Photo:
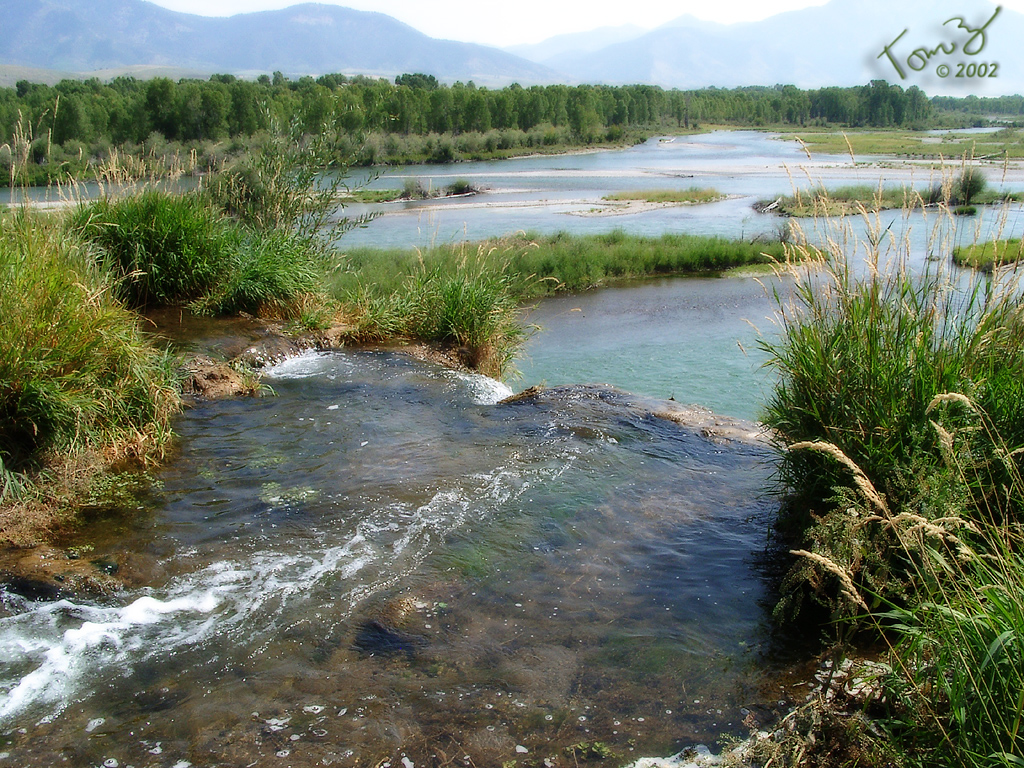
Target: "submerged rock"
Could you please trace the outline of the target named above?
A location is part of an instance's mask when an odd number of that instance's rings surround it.
[[[183,385],[184,394],[206,398],[215,399],[254,393],[259,388],[253,376],[245,376],[234,369],[227,363],[218,363],[208,357],[202,356],[191,359],[185,366],[187,376]]]
[[[25,549],[10,549],[0,555],[0,583],[10,592],[30,600],[54,600],[86,594],[95,596],[109,594],[122,586],[121,582],[112,575],[118,571],[117,563],[111,558],[104,558],[101,564],[71,557],[68,553],[56,548],[44,545]]]
[[[405,632],[388,626],[379,620],[369,620],[362,625],[356,635],[354,646],[360,652],[368,655],[383,656],[391,656],[401,654],[411,657],[420,649],[426,646],[428,642],[424,637]]]
[[[499,401],[499,405],[526,403],[539,404],[570,400],[600,400],[613,403],[640,414],[673,422],[685,428],[697,431],[705,438],[714,443],[734,442],[759,445],[768,445],[768,437],[763,427],[756,423],[721,415],[701,406],[689,405],[639,396],[606,385],[564,385],[553,387],[532,386],[512,396]]]
[[[391,656],[403,653],[410,657],[428,644],[428,640],[423,636],[411,633],[403,629],[413,614],[425,605],[408,594],[387,601],[376,613],[373,618],[366,621],[359,627],[354,643],[356,650],[368,655]]]

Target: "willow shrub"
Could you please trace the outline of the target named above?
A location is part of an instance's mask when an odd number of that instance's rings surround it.
[[[70,454],[88,448],[119,451],[130,444],[134,451],[160,450],[169,435],[168,420],[180,405],[174,362],[166,353],[156,350],[140,335],[138,318],[113,296],[114,283],[97,263],[93,250],[49,222],[21,212],[5,216],[0,224],[0,360],[0,463],[8,490],[15,488],[17,475],[37,468],[48,451]]]

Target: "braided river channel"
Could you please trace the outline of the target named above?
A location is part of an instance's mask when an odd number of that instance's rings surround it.
[[[32,600],[11,591],[0,592],[0,764],[16,766],[394,766],[618,766],[747,733],[743,720],[765,722],[807,693],[794,669],[808,649],[772,627],[774,564],[770,549],[772,457],[754,425],[766,383],[754,328],[768,329],[774,305],[754,278],[660,280],[549,300],[530,310],[527,320],[542,326],[524,351],[517,388],[546,383],[539,393],[504,402],[514,391],[501,382],[424,363],[391,348],[307,352],[268,369],[272,396],[197,403],[176,421],[177,445],[139,509],[103,514],[80,534],[79,549],[115,570],[126,587],[106,596]],[[470,237],[581,221],[583,230],[691,231],[737,235],[778,226],[750,209],[750,199],[788,191],[784,163],[799,164],[800,148],[759,134],[712,134],[615,152],[489,164],[495,196],[517,204],[489,208],[392,211],[351,234],[357,243],[414,244],[463,216]],[[566,216],[564,198],[652,180],[715,174],[731,199],[704,207],[656,210],[608,219]],[[837,159],[826,170],[843,184],[868,172]],[[682,408],[692,402],[719,415]]]

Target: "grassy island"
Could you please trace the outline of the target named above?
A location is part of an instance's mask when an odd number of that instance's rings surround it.
[[[996,267],[1017,262],[1024,258],[1024,243],[1018,239],[998,239],[992,241],[954,248],[953,261],[960,266],[970,267],[985,272],[990,272]]]
[[[605,196],[604,200],[615,202],[641,202],[661,204],[699,204],[716,202],[727,197],[713,188],[705,188],[691,187],[684,190],[665,190],[659,189],[653,190],[631,191],[620,192]]]
[[[885,187],[866,185],[854,185],[828,189],[820,186],[790,195],[780,196],[774,200],[761,201],[755,207],[759,210],[786,216],[803,217],[835,218],[870,211],[909,209],[945,205],[957,213],[974,213],[973,206],[1024,201],[1024,193],[1000,192],[989,188],[982,170],[970,169],[963,173],[960,179],[925,189],[915,189],[909,186]]]

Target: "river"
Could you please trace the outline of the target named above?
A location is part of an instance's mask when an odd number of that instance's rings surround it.
[[[275,396],[198,404],[177,420],[178,446],[138,510],[101,513],[75,540],[84,556],[114,566],[128,587],[104,598],[34,601],[0,590],[0,759],[9,765],[223,766],[573,766],[586,759],[611,766],[744,732],[748,716],[766,721],[804,694],[787,673],[802,645],[776,633],[770,619],[773,573],[768,534],[775,507],[770,495],[771,453],[764,445],[665,419],[675,400],[745,419],[756,418],[766,382],[754,327],[769,333],[774,306],[766,277],[653,281],[540,302],[527,317],[540,326],[519,362],[521,386],[542,382],[553,386],[536,397],[500,404],[512,389],[484,377],[457,373],[383,349],[306,353],[267,372]],[[751,200],[780,191],[802,153],[763,134],[711,134],[610,152],[429,169],[438,178],[489,175],[487,199],[516,204],[467,208],[464,202],[404,206],[349,234],[352,243],[412,244],[442,237],[477,237],[519,229],[679,231],[737,234],[772,230],[779,222],[750,210]],[[690,186],[712,177],[732,201],[613,217],[570,215],[606,189],[679,182]],[[841,180],[866,172],[839,159],[819,169]]]

